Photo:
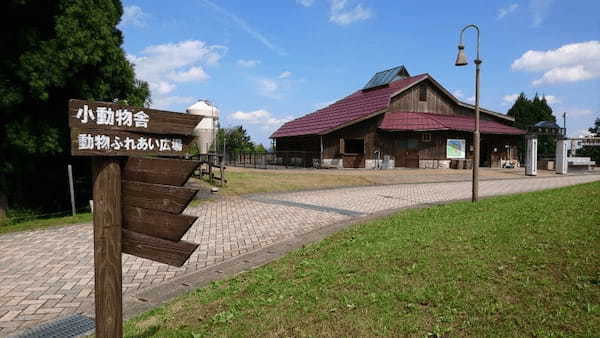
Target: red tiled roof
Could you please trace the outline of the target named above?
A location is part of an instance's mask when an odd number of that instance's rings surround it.
[[[271,138],[291,136],[319,134],[343,125],[350,122],[370,115],[388,107],[391,95],[428,76],[427,74],[420,75],[393,82],[383,88],[369,90],[364,92],[360,90],[338,101],[327,107],[286,123],[272,134]]]
[[[445,115],[429,113],[411,112],[387,112],[378,127],[383,130],[394,131],[418,131],[445,130],[474,131],[475,125],[475,121],[474,117],[468,116]],[[484,134],[508,134],[517,135],[526,134],[526,131],[499,123],[500,122],[480,119],[480,132]]]

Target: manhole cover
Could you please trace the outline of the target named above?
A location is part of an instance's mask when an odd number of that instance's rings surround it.
[[[17,338],[38,338],[42,337],[47,338],[57,338],[76,337],[95,329],[95,325],[94,321],[87,317],[77,314],[48,323],[43,324],[33,328],[31,328],[14,337]]]

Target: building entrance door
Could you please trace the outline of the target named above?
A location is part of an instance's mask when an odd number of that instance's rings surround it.
[[[397,150],[395,156],[395,167],[402,167],[417,168],[419,167],[418,144],[417,139],[397,139],[396,142]]]
[[[486,139],[481,139],[480,142],[480,161],[479,166],[482,167],[491,167],[491,160],[492,146],[489,141],[485,140]]]

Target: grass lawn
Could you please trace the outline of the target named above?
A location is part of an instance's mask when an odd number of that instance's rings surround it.
[[[275,262],[225,281],[217,282],[175,299],[169,303],[137,317],[126,324],[125,331],[127,337],[282,336],[485,336],[597,336],[600,332],[600,182],[552,190],[486,199],[477,204],[461,203],[400,212],[392,216],[352,227],[327,239],[291,253]]]
[[[247,170],[235,168],[226,170],[226,177],[228,184],[221,189],[219,181],[215,181],[214,185],[220,188],[219,194],[225,196],[236,196],[246,194],[300,190],[321,189],[339,187],[362,186],[375,184],[365,176],[353,175],[340,175],[339,171],[331,170],[330,171],[324,170],[320,171],[310,170],[306,170],[304,174],[299,174],[297,170],[288,172],[284,170]],[[204,184],[208,188],[207,178],[203,178]],[[195,180],[197,183],[203,181]]]
[[[219,196],[234,196],[257,193],[277,192],[334,188],[339,187],[364,186],[382,184],[393,184],[471,180],[471,171],[467,170],[439,169],[431,170],[415,169],[377,170],[352,169],[348,170],[340,169],[323,170],[303,169],[259,169],[232,167],[228,167],[226,171],[227,186],[221,188],[219,182],[215,180],[214,185],[220,188]],[[511,169],[481,168],[480,174],[483,179],[496,178],[514,178],[525,177],[523,169]],[[197,183],[209,189],[208,179],[205,175],[204,180],[192,179]],[[540,171],[538,176],[556,176],[554,171]]]
[[[92,214],[88,212],[86,213],[80,213],[75,216],[71,216],[59,217],[43,219],[29,220],[13,224],[4,225],[0,226],[0,234],[23,231],[31,230],[48,227],[90,222],[92,221]]]

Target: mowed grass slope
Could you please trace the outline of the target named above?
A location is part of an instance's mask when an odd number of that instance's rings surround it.
[[[480,336],[599,336],[600,329],[600,182],[571,187],[482,200],[479,204],[461,203],[401,212],[386,218],[356,226],[317,243],[291,253],[277,261],[229,280],[216,283],[178,298],[127,323],[126,335],[130,337],[277,336]]]

